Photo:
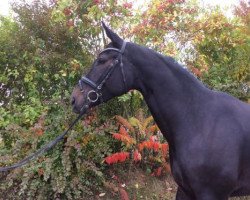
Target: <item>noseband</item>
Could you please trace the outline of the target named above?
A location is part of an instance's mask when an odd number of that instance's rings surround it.
[[[113,72],[116,66],[120,63],[121,72],[123,77],[124,87],[125,85],[125,90],[127,90],[126,77],[125,79],[124,69],[123,65],[122,56],[124,53],[126,45],[126,43],[124,40],[121,49],[113,48],[107,48],[102,51],[101,52],[99,55],[105,52],[110,51],[114,51],[119,53],[118,57],[111,63],[107,71],[100,77],[96,83],[85,76],[82,76],[80,80],[79,81],[79,86],[81,90],[82,93],[83,91],[83,83],[87,84],[88,85],[92,88],[87,94],[87,98],[90,103],[94,103],[98,101],[100,99],[102,103],[102,95],[101,90],[103,86]]]

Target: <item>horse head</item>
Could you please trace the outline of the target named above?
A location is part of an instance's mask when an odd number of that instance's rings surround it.
[[[107,36],[110,38],[111,42],[97,57],[93,63],[91,68],[86,76],[82,76],[78,83],[75,87],[72,93],[71,98],[71,103],[73,107],[73,112],[80,113],[84,109],[99,105],[100,103],[105,102],[116,96],[120,96],[128,91],[133,88],[134,77],[133,76],[133,67],[132,63],[128,59],[128,52],[127,48],[129,44],[127,43],[103,23],[103,27],[105,31]]]

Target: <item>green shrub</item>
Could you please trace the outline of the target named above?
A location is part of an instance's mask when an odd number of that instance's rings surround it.
[[[19,192],[15,193],[9,193],[6,197],[17,199],[36,199],[36,197],[41,199],[45,196],[52,199],[58,197],[61,199],[77,199],[87,196],[93,196],[98,191],[104,180],[103,170],[105,169],[102,164],[104,157],[112,151],[113,141],[108,133],[114,127],[109,121],[104,126],[99,125],[96,118],[92,119],[92,124],[87,116],[86,120],[82,120],[71,132],[65,139],[44,155],[22,168],[11,171],[1,184],[0,191],[10,191],[15,190]],[[21,159],[40,148],[54,138],[68,127],[69,118],[75,118],[63,103],[57,103],[40,115],[40,116],[30,129],[18,126],[18,129],[15,129],[17,125],[13,124],[9,124],[13,129],[13,138],[11,143],[5,143],[0,151],[0,166],[8,165]],[[7,150],[6,145],[13,148]]]

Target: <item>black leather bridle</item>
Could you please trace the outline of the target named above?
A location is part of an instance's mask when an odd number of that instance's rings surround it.
[[[88,85],[92,88],[87,94],[87,101],[88,99],[87,105],[89,105],[89,103],[94,103],[100,100],[102,104],[102,93],[101,91],[105,83],[109,78],[118,64],[119,64],[121,71],[125,88],[125,92],[127,90],[127,86],[126,79],[124,71],[122,56],[123,56],[126,47],[126,43],[124,40],[121,49],[113,48],[107,48],[100,52],[99,56],[100,55],[105,52],[110,51],[114,51],[119,53],[118,57],[114,59],[114,60],[110,65],[107,71],[100,77],[96,83],[85,76],[82,76],[80,80],[79,81],[79,86],[81,90],[82,93],[83,91],[83,85],[84,83]]]

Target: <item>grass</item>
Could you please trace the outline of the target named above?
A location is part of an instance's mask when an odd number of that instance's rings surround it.
[[[177,187],[171,175],[165,175],[161,177],[156,177],[152,176],[141,169],[135,168],[131,170],[126,169],[112,168],[109,174],[110,179],[106,185],[106,191],[104,191],[105,194],[102,198],[97,195],[96,200],[128,200],[127,198],[121,197],[121,193],[119,188],[122,188],[127,194],[130,200],[174,200],[176,195]],[[238,197],[236,198],[230,198],[230,200],[250,200],[250,197]]]

